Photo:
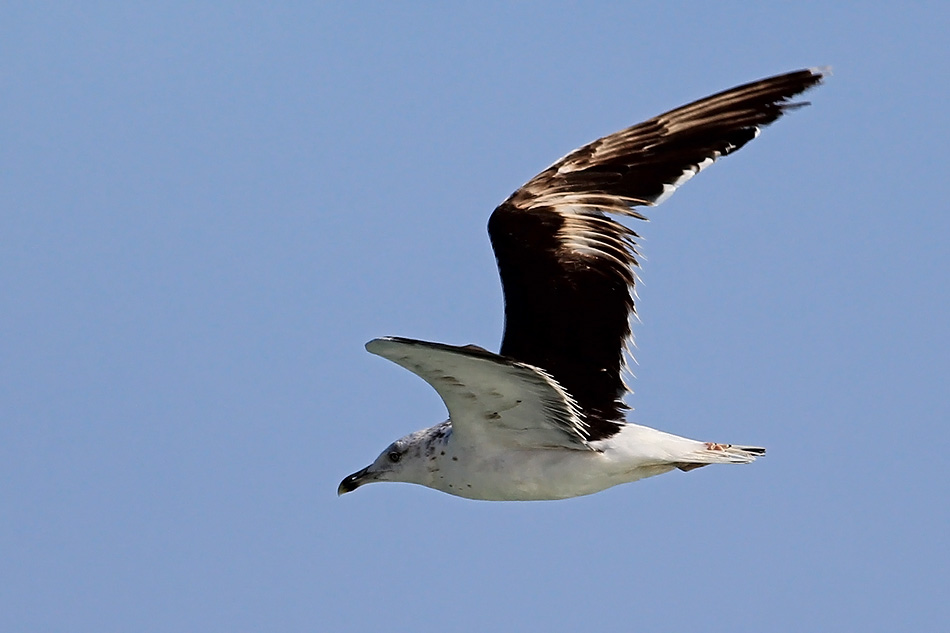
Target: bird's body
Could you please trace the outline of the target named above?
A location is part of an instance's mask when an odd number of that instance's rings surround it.
[[[592,443],[591,450],[565,450],[557,448],[515,448],[488,442],[467,442],[452,437],[450,421],[420,432],[413,450],[419,452],[402,458],[417,461],[419,467],[407,473],[402,480],[465,498],[498,501],[553,500],[592,494],[613,486],[668,472],[678,467],[685,469],[711,463],[748,463],[763,450],[731,447],[695,441],[628,422],[614,437]]]
[[[631,337],[629,322],[634,310],[638,235],[608,216],[613,213],[645,219],[634,207],[658,205],[687,180],[720,157],[736,151],[793,106],[788,99],[821,82],[822,71],[803,70],[743,85],[698,101],[590,143],[559,160],[509,197],[490,217],[489,230],[505,294],[505,333],[500,355],[474,346],[459,347],[400,338],[374,339],[366,348],[416,373],[436,389],[449,410],[450,420],[396,440],[368,467],[344,479],[337,490],[341,494],[376,480],[415,483],[458,496],[487,500],[542,500],[581,496],[678,468],[685,471],[714,463],[747,463],[766,452],[761,448],[695,441],[625,421],[625,352]]]

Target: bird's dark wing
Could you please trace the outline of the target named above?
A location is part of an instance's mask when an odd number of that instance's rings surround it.
[[[630,337],[629,320],[635,309],[636,233],[607,216],[612,213],[645,219],[634,207],[657,205],[674,192],[677,187],[717,159],[739,149],[788,110],[805,104],[788,100],[821,82],[822,70],[801,70],[736,87],[684,106],[595,141],[568,154],[521,187],[493,212],[488,224],[503,286],[505,299],[505,332],[500,352],[503,356],[544,369],[570,394],[586,415],[588,440],[605,439],[619,430],[625,408],[622,400],[627,390],[623,381],[624,353]]]

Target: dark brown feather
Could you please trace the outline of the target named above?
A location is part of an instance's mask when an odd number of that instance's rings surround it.
[[[746,84],[702,99],[593,142],[568,154],[513,193],[491,216],[488,226],[504,290],[506,325],[500,354],[544,369],[560,383],[585,413],[590,441],[606,438],[618,432],[626,406],[622,400],[627,390],[623,380],[625,346],[630,336],[629,319],[635,310],[633,266],[637,266],[636,233],[605,215],[615,213],[645,219],[634,207],[659,203],[676,187],[711,162],[742,147],[757,135],[759,128],[774,122],[795,105],[787,100],[821,82],[821,71],[803,70]]]

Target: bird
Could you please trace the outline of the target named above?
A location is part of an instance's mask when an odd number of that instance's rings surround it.
[[[823,82],[830,69],[808,68],[751,82],[703,98],[589,143],[567,154],[519,188],[494,210],[487,225],[504,293],[504,333],[498,354],[474,345],[459,346],[397,337],[378,338],[366,343],[366,349],[416,374],[434,388],[448,409],[448,420],[404,436],[385,447],[372,464],[344,478],[337,488],[338,496],[373,482],[414,483],[463,498],[491,501],[559,500],[596,493],[611,487],[676,470],[689,471],[711,464],[746,464],[765,454],[765,448],[689,439],[625,420],[628,370],[639,267],[638,233],[611,216],[647,220],[638,208],[658,206],[681,185],[720,158],[737,151],[785,113],[809,104],[791,99]]]

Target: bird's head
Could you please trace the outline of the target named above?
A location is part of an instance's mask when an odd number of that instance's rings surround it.
[[[384,449],[372,464],[344,478],[338,488],[338,495],[350,492],[365,484],[384,481],[396,482],[423,483],[426,475],[426,469],[421,458],[426,440],[425,432],[420,431],[400,438]]]

